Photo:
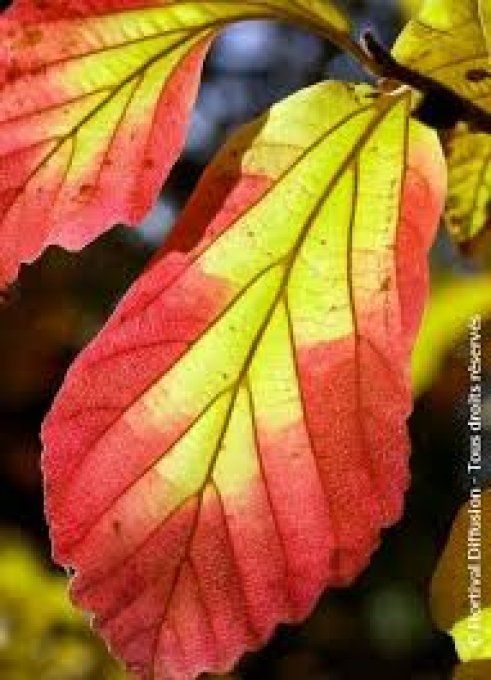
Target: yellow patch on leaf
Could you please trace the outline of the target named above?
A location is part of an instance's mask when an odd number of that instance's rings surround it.
[[[0,105],[0,287],[14,279],[22,262],[31,262],[50,244],[78,250],[117,222],[136,224],[150,208],[184,144],[189,116],[196,96],[202,63],[211,40],[227,23],[247,19],[276,19],[301,24],[339,43],[350,29],[346,20],[331,2],[298,0],[189,1],[185,0],[105,0],[38,3],[34,0],[19,0],[0,17],[0,78],[3,84]]]

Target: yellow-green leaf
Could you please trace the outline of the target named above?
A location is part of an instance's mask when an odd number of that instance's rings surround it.
[[[454,639],[457,650],[462,661],[470,661],[482,659],[491,659],[491,544],[489,537],[491,530],[491,490],[481,491],[474,485],[469,502],[461,508],[453,525],[448,543],[443,553],[432,581],[431,594],[431,603],[434,620],[441,629],[450,633]]]
[[[396,59],[405,65],[443,84],[458,94],[491,114],[491,3],[487,0],[425,0],[418,14],[410,20],[394,46],[393,53]],[[472,238],[484,229],[489,219],[491,191],[489,165],[491,157],[491,135],[470,133],[463,123],[450,136],[447,147],[449,170],[449,199],[446,212],[446,221],[452,237],[461,242]]]
[[[454,640],[459,657],[464,662],[486,659],[491,659],[491,607],[482,609],[478,614],[471,615],[457,622],[452,628],[450,632]]]
[[[489,0],[426,0],[417,15],[408,23],[394,46],[393,55],[401,63],[442,83],[460,95],[472,101],[487,111],[491,112],[491,67],[489,41],[491,22]]]
[[[424,315],[421,329],[412,355],[412,373],[414,394],[419,395],[432,385],[446,356],[465,334],[470,318],[478,313],[484,319],[491,318],[491,275],[460,277],[452,276],[436,282]]]
[[[448,165],[449,179],[449,190],[445,217],[447,226],[450,233],[457,241],[462,242],[474,238],[482,231],[490,226],[491,218],[491,134],[469,132],[467,125],[461,124],[449,136],[445,146]]]

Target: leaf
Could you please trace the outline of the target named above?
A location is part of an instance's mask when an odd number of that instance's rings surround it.
[[[480,660],[491,660],[491,606],[481,610],[479,615],[473,615],[466,618],[455,623],[451,631],[460,659],[465,662]],[[469,635],[470,631],[474,632],[479,629],[479,636]]]
[[[491,519],[491,490],[481,491],[474,489],[471,500],[461,508],[453,525],[450,536],[433,578],[431,593],[432,612],[436,623],[441,629],[449,632],[454,639],[460,659],[465,662],[483,659],[491,659],[491,545],[488,539]],[[468,677],[481,677],[477,674]]]
[[[469,241],[488,229],[491,224],[491,135],[479,133],[470,132],[466,125],[460,125],[451,133],[445,146],[449,175],[449,189],[447,205],[445,215],[446,223],[450,233],[456,241],[461,242]]]
[[[491,319],[491,275],[449,277],[437,284],[425,312],[420,332],[412,356],[412,367],[413,389],[416,396],[429,389],[440,371],[442,363],[452,349],[465,334],[471,317],[479,314],[484,319]]]
[[[491,10],[489,0],[425,0],[418,15],[409,22],[394,46],[393,54],[401,63],[438,81],[485,110],[491,113]],[[489,221],[491,198],[491,182],[489,168],[491,156],[491,136],[483,133],[473,133],[462,123],[454,131],[450,132],[446,152],[449,170],[449,183],[448,202],[445,217],[451,236],[460,243],[473,238],[484,230]]]
[[[459,126],[451,135],[446,147],[449,173],[449,195],[447,205],[446,216],[450,233],[459,241],[471,239],[480,233],[491,221],[491,135],[480,133],[472,133],[464,126]]]
[[[443,201],[444,165],[436,134],[408,119],[409,93],[379,97],[370,88],[324,83],[296,94],[238,132],[209,167],[176,228],[173,242],[185,251],[196,240],[191,252],[170,252],[170,244],[132,288],[104,330],[74,364],[43,428],[46,504],[56,561],[77,570],[72,591],[78,605],[95,613],[95,624],[112,648],[138,677],[171,680],[193,678],[203,671],[228,671],[242,653],[265,642],[279,622],[296,622],[308,615],[323,588],[349,583],[367,563],[378,542],[380,529],[397,521],[408,482],[406,418],[411,408],[407,360],[426,295],[427,256]]]
[[[335,38],[349,29],[344,18],[329,2],[298,0],[215,1],[119,0],[52,0],[48,3],[32,0],[18,0],[0,19],[0,80],[3,84],[0,110],[0,287],[14,279],[22,262],[31,262],[51,243],[78,250],[117,221],[136,223],[145,215],[182,148],[191,107],[195,99],[203,59],[212,37],[228,22],[238,19],[272,17],[300,22]]]
[[[478,105],[486,111],[491,112],[491,11],[489,7],[489,0],[425,0],[418,15],[408,23],[395,44],[393,54],[396,59],[405,65],[442,83],[460,95]]]

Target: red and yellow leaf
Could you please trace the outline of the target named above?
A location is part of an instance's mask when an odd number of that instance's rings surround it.
[[[52,0],[46,3],[35,0],[18,0],[0,19],[0,80],[2,84],[0,112],[0,286],[14,279],[21,263],[33,261],[50,243],[77,250],[118,221],[137,223],[150,206],[182,148],[191,106],[195,99],[203,58],[212,37],[227,22],[244,18],[277,17],[316,26],[334,38],[348,29],[346,21],[330,3],[280,0],[188,2],[181,0]]]
[[[325,587],[347,584],[362,570],[378,542],[380,530],[398,519],[408,481],[406,420],[411,408],[408,360],[427,291],[427,254],[443,203],[445,167],[436,135],[408,118],[409,94],[378,97],[368,88],[324,83],[293,96],[238,132],[206,172],[174,232],[173,246],[188,250],[190,232],[197,244],[188,252],[163,252],[129,292],[106,327],[73,366],[43,429],[47,509],[56,560],[76,570],[72,596],[80,606],[95,613],[95,624],[117,655],[141,678],[184,680],[203,672],[228,670],[244,652],[266,641],[277,623],[303,620]]]

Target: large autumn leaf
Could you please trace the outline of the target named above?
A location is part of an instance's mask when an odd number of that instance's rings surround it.
[[[443,203],[444,165],[436,135],[408,118],[409,93],[379,97],[370,88],[324,82],[292,97],[237,133],[208,169],[177,226],[173,246],[188,247],[183,234],[198,242],[190,252],[164,252],[135,284],[103,331],[73,365],[43,429],[46,503],[56,561],[77,570],[72,593],[77,604],[95,613],[95,624],[118,656],[141,678],[189,679],[206,670],[225,671],[244,651],[264,643],[277,623],[304,619],[325,587],[349,583],[366,564],[378,541],[380,530],[398,519],[408,481],[406,420],[411,408],[408,359],[426,294],[427,254]]]
[[[2,83],[0,106],[0,287],[15,278],[21,262],[31,262],[47,245],[54,244],[77,250],[117,221],[137,223],[150,206],[183,145],[190,110],[195,98],[203,58],[212,37],[225,23],[238,19],[268,17],[293,20],[313,27],[336,40],[347,30],[346,21],[329,2],[298,0],[189,1],[179,0],[53,0],[44,4],[35,0],[18,0],[0,19],[0,79]]]

